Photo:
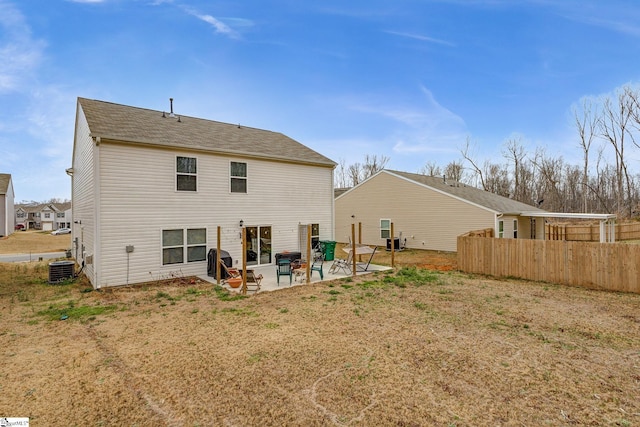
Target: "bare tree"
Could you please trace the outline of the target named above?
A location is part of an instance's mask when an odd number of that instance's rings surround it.
[[[527,192],[525,189],[526,182],[522,182],[523,175],[522,170],[526,157],[526,151],[520,136],[514,136],[507,140],[504,145],[502,153],[509,163],[513,163],[513,197],[515,200],[524,201],[524,196]]]
[[[345,164],[345,159],[340,159],[338,164],[334,170],[334,186],[337,188],[344,188],[348,187],[347,180],[347,170]]]
[[[484,165],[484,174],[485,178],[484,183],[486,191],[506,197],[510,197],[511,183],[506,165],[502,165],[486,161]]]
[[[537,180],[536,191],[538,200],[536,204],[540,205],[543,203],[546,210],[561,212],[565,212],[565,206],[563,196],[561,190],[563,165],[564,163],[561,157],[554,158],[546,154],[544,149],[538,148],[532,161],[539,173],[539,179]]]
[[[362,166],[362,180],[365,180],[370,177],[374,175],[381,170],[386,166],[390,159],[386,156],[381,155],[379,158],[377,155],[370,155],[366,154],[364,163]]]
[[[362,171],[362,165],[357,162],[356,163],[349,165],[347,169],[347,175],[350,182],[348,186],[354,186],[358,185],[361,181]]]
[[[445,167],[444,172],[445,177],[454,181],[463,182],[464,172],[464,168],[461,162],[457,161],[452,161]]]
[[[623,216],[631,216],[630,196],[632,189],[628,170],[625,150],[626,146],[626,139],[629,134],[630,121],[633,116],[633,98],[629,96],[632,90],[626,85],[622,90],[618,91],[615,103],[609,97],[605,98],[603,105],[603,113],[602,120],[599,121],[599,127],[600,137],[607,141],[614,150],[615,155],[616,185],[616,211]]]
[[[418,174],[420,174],[428,176],[441,176],[442,174],[442,169],[436,163],[432,161],[428,161],[418,172]]]
[[[589,163],[589,154],[592,143],[595,137],[598,126],[599,117],[599,113],[596,106],[594,106],[591,98],[582,98],[579,110],[575,105],[573,111],[575,124],[579,137],[579,144],[582,151],[583,159],[582,178],[581,182],[583,197],[582,211],[589,212],[588,199]]]
[[[470,152],[470,139],[471,138],[467,137],[465,145],[461,152],[462,157],[470,164],[474,174],[480,181],[481,188],[486,191],[490,191],[485,180],[485,176],[482,169],[478,165],[477,161],[473,158]]]

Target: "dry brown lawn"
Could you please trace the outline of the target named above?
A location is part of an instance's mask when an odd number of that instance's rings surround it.
[[[57,252],[64,251],[71,248],[71,234],[57,235],[53,235],[49,232],[30,230],[28,231],[17,231],[8,236],[0,238],[0,254],[18,254]]]
[[[503,281],[407,266],[394,272],[267,292],[241,299],[192,278],[95,292],[83,281],[56,286],[46,285],[46,263],[26,264],[0,264],[0,416],[30,417],[32,425],[53,426],[137,425],[142,426],[362,426],[595,425],[632,426],[640,424],[640,296],[520,281]],[[442,263],[447,254],[416,251],[399,252],[420,266]]]

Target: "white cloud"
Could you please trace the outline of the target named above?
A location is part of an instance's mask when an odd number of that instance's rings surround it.
[[[393,129],[391,135],[386,138],[393,144],[393,151],[400,154],[427,152],[451,153],[458,151],[457,146],[464,142],[468,133],[464,120],[451,111],[439,104],[431,92],[421,85],[420,90],[422,95],[418,104],[395,106],[387,105],[383,102],[370,102],[366,105],[359,104],[350,107],[355,110],[381,116],[391,120],[393,124],[388,128]]]
[[[24,85],[25,80],[30,76],[40,63],[45,45],[44,41],[32,40],[31,31],[20,11],[7,1],[0,0],[0,65],[0,93],[20,90]]]
[[[239,38],[239,33],[226,24],[220,19],[213,17],[212,15],[199,13],[199,12],[193,9],[185,7],[184,10],[189,14],[212,26],[215,30],[216,33],[222,34],[230,37],[231,38]],[[246,26],[251,25],[251,21],[245,19],[237,18],[228,18],[228,20],[242,26]]]
[[[393,31],[385,31],[386,33],[402,37],[414,39],[421,41],[453,47],[457,46],[453,43],[448,41],[417,34]]]

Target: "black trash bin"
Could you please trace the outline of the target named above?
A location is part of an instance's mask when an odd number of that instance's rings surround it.
[[[217,277],[217,264],[216,266],[217,250],[211,248],[208,254],[207,273],[209,277]],[[232,259],[227,251],[221,250],[220,253],[220,258],[223,263],[228,267],[232,267]],[[225,272],[224,268],[221,272],[221,279],[227,278],[226,270]]]

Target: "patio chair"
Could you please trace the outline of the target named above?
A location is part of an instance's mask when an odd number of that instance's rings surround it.
[[[322,253],[318,253],[314,256],[314,260],[310,268],[310,273],[311,277],[313,275],[313,271],[315,271],[319,272],[321,280],[323,280],[323,268],[324,256]]]
[[[350,251],[347,259],[336,258],[333,263],[329,269],[329,273],[337,274],[341,270],[346,274],[352,274],[352,268],[351,264],[352,256],[352,251]]]
[[[277,283],[279,287],[279,280],[280,276],[289,276],[290,280],[290,286],[292,283],[292,279],[293,273],[292,275],[291,261],[287,259],[279,259],[277,262],[276,270],[277,278]]]
[[[222,261],[220,264],[223,268],[226,273],[227,276],[225,280],[231,278],[241,278],[242,276],[240,271],[236,268],[231,267],[227,267]]]
[[[262,278],[263,280],[263,275],[261,274],[257,274],[257,276],[253,270],[247,270],[247,289],[251,288],[255,288],[254,291],[257,292],[260,290],[260,285]]]

